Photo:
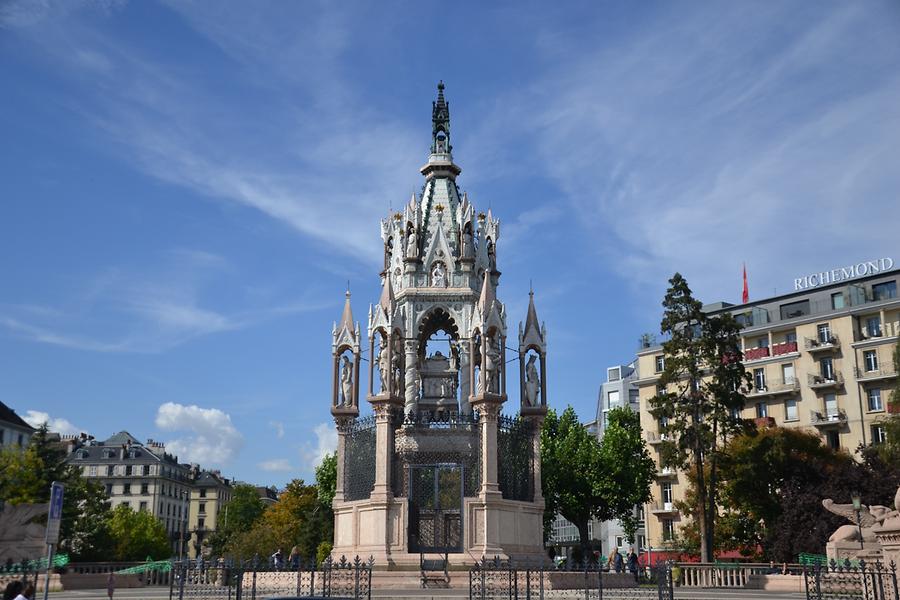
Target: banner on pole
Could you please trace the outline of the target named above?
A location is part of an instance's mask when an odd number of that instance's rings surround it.
[[[47,525],[46,532],[46,544],[58,544],[60,526],[62,518],[62,514],[64,490],[64,485],[59,482],[53,482],[51,486],[51,495]]]

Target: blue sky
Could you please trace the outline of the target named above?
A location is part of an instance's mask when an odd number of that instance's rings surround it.
[[[378,297],[379,219],[418,190],[430,140],[430,106],[438,79],[446,81],[460,185],[479,209],[490,207],[501,220],[499,297],[507,303],[512,326],[524,318],[529,280],[533,280],[539,315],[550,328],[548,396],[552,406],[571,404],[590,419],[606,367],[632,359],[640,333],[657,330],[666,279],[679,269],[704,301],[740,301],[742,261],[747,263],[752,298],[788,292],[793,276],[899,252],[900,6],[895,2],[777,2],[463,3],[10,1],[0,4],[0,80],[4,81],[0,119],[0,400],[65,431],[86,430],[101,438],[119,430],[168,442],[181,456],[247,480],[281,485],[295,476],[306,477],[333,440],[329,414],[331,325],[340,315],[346,281],[350,281],[357,320]]]

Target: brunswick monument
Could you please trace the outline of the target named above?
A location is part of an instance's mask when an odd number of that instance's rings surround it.
[[[501,275],[497,263],[500,224],[490,212],[479,212],[456,184],[462,169],[453,162],[448,105],[441,82],[433,105],[431,150],[426,164],[419,170],[425,179],[422,191],[381,222],[384,257],[380,300],[369,308],[366,340],[353,319],[349,291],[341,319],[333,329],[333,377],[332,412],[339,434],[333,556],[373,556],[377,564],[398,567],[419,565],[420,553],[448,553],[450,565],[471,565],[484,556],[521,559],[543,557],[540,458],[540,428],[546,413],[546,327],[539,323],[531,291],[525,322],[519,324],[516,348],[508,348],[507,311],[495,292]],[[517,416],[503,416],[509,382],[517,379],[521,404]],[[372,405],[372,417],[359,418],[361,371],[367,371],[365,399]]]

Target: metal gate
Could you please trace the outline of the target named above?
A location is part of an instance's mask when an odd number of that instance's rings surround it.
[[[826,564],[815,564],[804,567],[804,576],[806,588],[806,599],[811,600],[842,600],[846,599],[861,600],[900,600],[900,590],[898,586],[897,565],[892,562],[885,564],[879,562],[869,563],[862,561],[853,564],[848,559],[841,563],[833,560]]]
[[[414,465],[409,467],[409,526],[408,530],[410,551],[415,552],[461,552],[463,544],[463,513],[462,509],[463,491],[463,469],[461,464],[438,464],[434,465]]]

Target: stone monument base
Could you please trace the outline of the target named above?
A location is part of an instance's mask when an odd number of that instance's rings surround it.
[[[861,559],[871,562],[882,559],[882,547],[878,542],[864,541],[861,549],[858,539],[853,541],[831,541],[826,544],[826,554],[829,560],[834,560],[838,562]]]

